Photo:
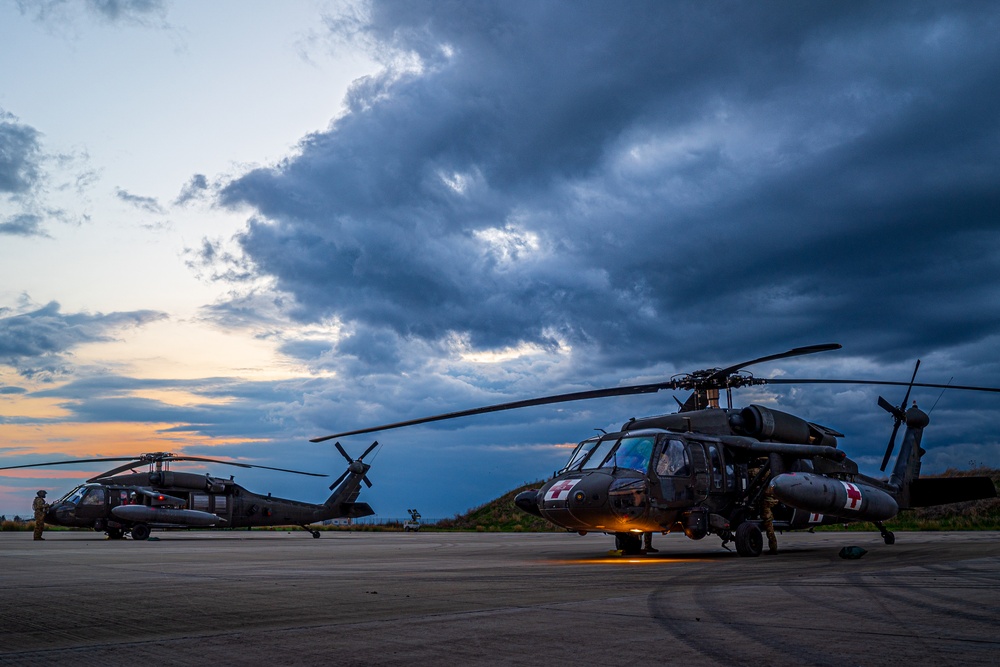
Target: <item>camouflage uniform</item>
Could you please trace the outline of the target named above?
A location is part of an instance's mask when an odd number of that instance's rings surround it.
[[[778,502],[769,492],[764,495],[762,503],[762,522],[768,541],[768,552],[775,555],[778,551],[778,546],[773,523],[773,508]]]
[[[778,551],[778,545],[773,524],[773,508],[779,502],[770,494],[769,490],[764,492],[761,503],[762,507],[761,515],[762,521],[762,527],[767,537],[768,543],[768,552],[775,555]],[[759,473],[761,468],[757,467],[749,468],[749,474],[751,479],[755,478]]]
[[[34,540],[43,540],[42,534],[44,529],[44,519],[49,506],[44,500],[46,493],[44,490],[40,490],[33,502],[32,507],[34,514]]]

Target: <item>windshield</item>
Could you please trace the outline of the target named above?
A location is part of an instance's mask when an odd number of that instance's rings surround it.
[[[582,469],[596,469],[602,467],[609,467],[626,468],[646,472],[648,468],[655,441],[655,436],[630,436],[619,439],[609,438],[600,441],[597,447],[592,448],[591,456],[582,464]]]
[[[613,462],[616,467],[633,469],[642,472],[647,472],[656,436],[635,436],[623,438],[615,452]]]
[[[599,468],[607,457],[611,450],[617,442],[615,437],[599,441],[598,447],[593,448],[590,457],[582,464],[582,469],[595,469]]]
[[[83,486],[78,486],[72,490],[57,502],[62,503],[62,502],[74,504],[77,504],[85,492],[87,487]]]
[[[598,443],[599,439],[595,437],[581,442],[574,451],[563,470],[564,471],[572,470],[578,468],[580,464],[586,456],[594,447]]]

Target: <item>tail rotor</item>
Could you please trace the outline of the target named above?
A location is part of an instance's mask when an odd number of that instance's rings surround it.
[[[885,471],[894,449],[896,437],[900,426],[905,420],[905,412],[910,393],[914,384],[915,378],[920,365],[920,360],[917,360],[913,373],[902,402],[898,408],[890,403],[880,395],[877,404],[892,415],[894,419],[894,424],[887,448],[880,469],[881,471]]]
[[[333,490],[351,474],[359,474],[363,475],[361,479],[369,489],[373,486],[366,474],[371,465],[364,463],[363,459],[379,445],[378,441],[374,441],[357,459],[352,459],[338,441],[334,445],[344,458],[348,461],[349,465],[342,475],[330,485],[330,490]]]

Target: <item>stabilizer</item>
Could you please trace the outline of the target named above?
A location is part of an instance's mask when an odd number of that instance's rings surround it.
[[[909,508],[924,507],[992,498],[997,497],[996,487],[990,477],[957,477],[955,478],[931,478],[917,479],[911,482],[909,489]]]

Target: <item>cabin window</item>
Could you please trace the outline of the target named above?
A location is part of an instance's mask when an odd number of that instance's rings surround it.
[[[690,475],[689,458],[685,445],[682,441],[675,439],[671,439],[667,443],[657,462],[656,469],[657,476],[686,476]]]
[[[209,500],[209,495],[202,493],[192,493],[192,509],[206,512],[210,511]]]
[[[222,514],[226,513],[227,509],[227,495],[217,495],[214,497],[215,501],[214,513],[218,514]]]
[[[90,490],[83,499],[80,504],[83,505],[89,505],[93,506],[98,505],[103,505],[105,502],[105,489],[102,487],[97,487],[95,488],[91,488]]]

